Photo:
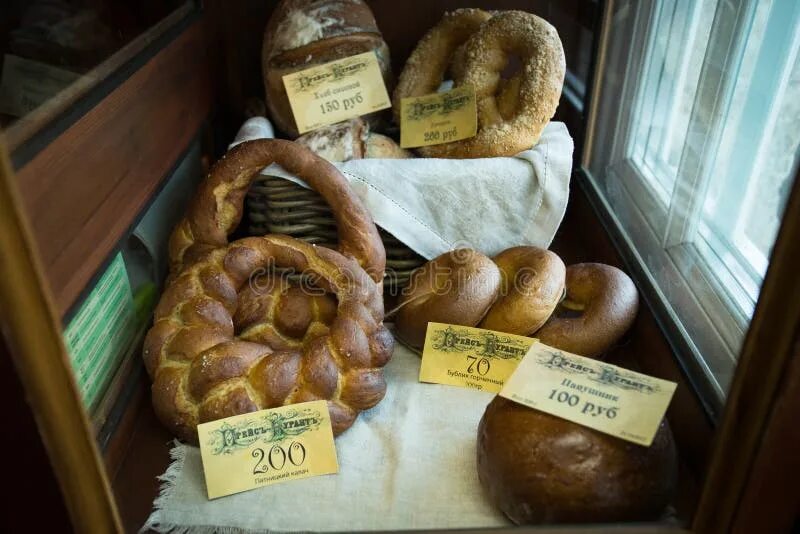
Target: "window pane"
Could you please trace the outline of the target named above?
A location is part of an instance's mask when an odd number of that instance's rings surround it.
[[[168,19],[188,13],[193,7],[185,0],[126,2],[122,0],[100,0],[89,2],[70,0],[3,0],[0,9],[0,128],[4,129],[12,151],[145,46],[154,38]]]
[[[759,3],[753,18],[737,76],[720,146],[706,192],[697,238],[706,241],[699,249],[712,265],[718,260],[733,278],[735,286],[727,286],[743,314],[749,318],[753,310],[779,225],[792,177],[800,136],[800,64],[797,59],[800,48],[800,10],[793,0],[776,0]]]
[[[645,285],[653,283],[653,296],[662,300],[664,310],[656,309],[659,319],[675,328],[684,339],[676,340],[688,369],[695,369],[697,381],[722,400],[733,376],[738,354],[757,300],[800,153],[800,4],[797,0],[654,0],[650,2],[620,0],[614,3],[610,35],[589,161],[592,179],[619,222],[627,242],[634,247],[633,260],[646,272]]]
[[[681,155],[684,148],[690,116],[717,1],[675,0],[659,2],[654,12],[655,23],[661,30],[651,33],[638,101],[638,111],[635,116],[636,121],[630,152],[632,159],[641,170],[658,198],[666,205],[672,195]]]

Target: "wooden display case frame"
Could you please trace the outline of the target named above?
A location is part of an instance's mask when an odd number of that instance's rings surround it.
[[[9,154],[0,148],[0,307],[3,311],[0,359],[4,405],[10,407],[13,426],[25,434],[25,447],[16,447],[12,473],[36,478],[37,486],[22,485],[10,501],[15,508],[35,497],[49,507],[41,525],[63,526],[69,522],[78,532],[112,532],[139,527],[159,486],[155,477],[166,468],[169,435],[154,422],[145,378],[132,385],[122,407],[113,436],[101,451],[81,402],[61,335],[61,327],[146,209],[193,140],[205,136],[210,122],[220,140],[228,138],[242,117],[253,72],[243,76],[244,66],[258,60],[260,33],[271,5],[209,1],[174,18],[117,69],[115,86],[81,102],[82,110],[71,109],[71,120],[58,122],[58,133],[44,131],[37,149],[35,134],[26,149]],[[593,55],[588,74],[588,96],[581,100],[579,84],[569,83],[558,114],[576,138],[576,164],[569,210],[553,246],[569,262],[589,259],[620,265],[634,275],[646,303],[625,346],[617,354],[621,361],[681,384],[668,414],[681,451],[683,491],[676,505],[684,511],[687,524],[611,525],[525,528],[537,532],[723,532],[782,531],[794,526],[800,495],[793,480],[800,471],[800,430],[793,424],[795,407],[800,405],[800,257],[793,248],[800,239],[800,181],[795,180],[765,280],[721,419],[715,422],[674,356],[676,339],[654,310],[660,305],[639,268],[631,248],[581,164],[586,129],[597,114],[590,95],[602,72],[608,24],[602,3],[589,0],[500,2],[501,7],[518,6],[591,33]],[[412,14],[396,1],[378,0],[370,3],[394,53],[395,72],[417,38],[442,11],[462,5],[457,1],[427,2]],[[569,55],[573,34],[559,27]],[[214,157],[213,143],[206,142],[206,157]]]

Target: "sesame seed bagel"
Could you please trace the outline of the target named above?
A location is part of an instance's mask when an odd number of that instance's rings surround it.
[[[482,24],[491,18],[491,14],[480,9],[466,8],[445,13],[440,22],[425,34],[410,55],[400,76],[393,95],[393,110],[396,122],[400,123],[400,99],[410,97],[421,96],[435,92],[442,82],[448,69],[463,60],[463,56],[459,48],[479,29]]]
[[[566,67],[562,44],[554,27],[536,15],[520,11],[502,11],[486,20],[464,41],[460,40],[475,26],[454,24],[457,15],[446,15],[442,22],[424,37],[406,65],[394,95],[395,115],[399,115],[401,98],[434,92],[451,60],[454,87],[473,86],[476,92],[478,128],[477,134],[473,137],[453,142],[421,147],[418,151],[425,157],[448,158],[476,158],[514,155],[535,145],[546,125],[553,116],[560,98]],[[520,71],[509,79],[503,79],[502,73],[512,57],[518,57],[522,64]]]

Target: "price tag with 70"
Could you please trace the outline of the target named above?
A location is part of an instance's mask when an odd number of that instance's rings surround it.
[[[536,339],[481,329],[432,322],[428,324],[419,377],[419,381],[451,385],[495,393],[501,390],[506,380]]]

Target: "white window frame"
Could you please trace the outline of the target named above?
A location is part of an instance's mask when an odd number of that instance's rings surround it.
[[[687,239],[697,233],[708,236],[699,225],[704,192],[721,138],[720,122],[725,119],[738,72],[738,65],[746,40],[742,38],[749,29],[757,4],[756,0],[725,0],[718,3],[695,98],[715,101],[711,120],[700,120],[697,113],[692,112],[688,130],[694,136],[681,155],[677,178],[667,211],[663,194],[642,177],[644,172],[630,155],[635,114],[643,104],[640,89],[649,41],[655,37],[653,30],[659,0],[607,0],[587,130],[587,141],[581,162],[590,182],[610,208],[610,216],[632,248],[631,253],[656,298],[663,304],[674,327],[684,340],[715,398],[709,400],[720,407],[732,377],[741,343],[749,323],[749,314],[741,312],[743,302],[752,297],[726,289],[734,286],[728,277],[728,267],[713,262],[711,254],[698,252],[698,247],[706,246],[702,239],[696,244]],[[722,65],[708,60],[725,57]]]

